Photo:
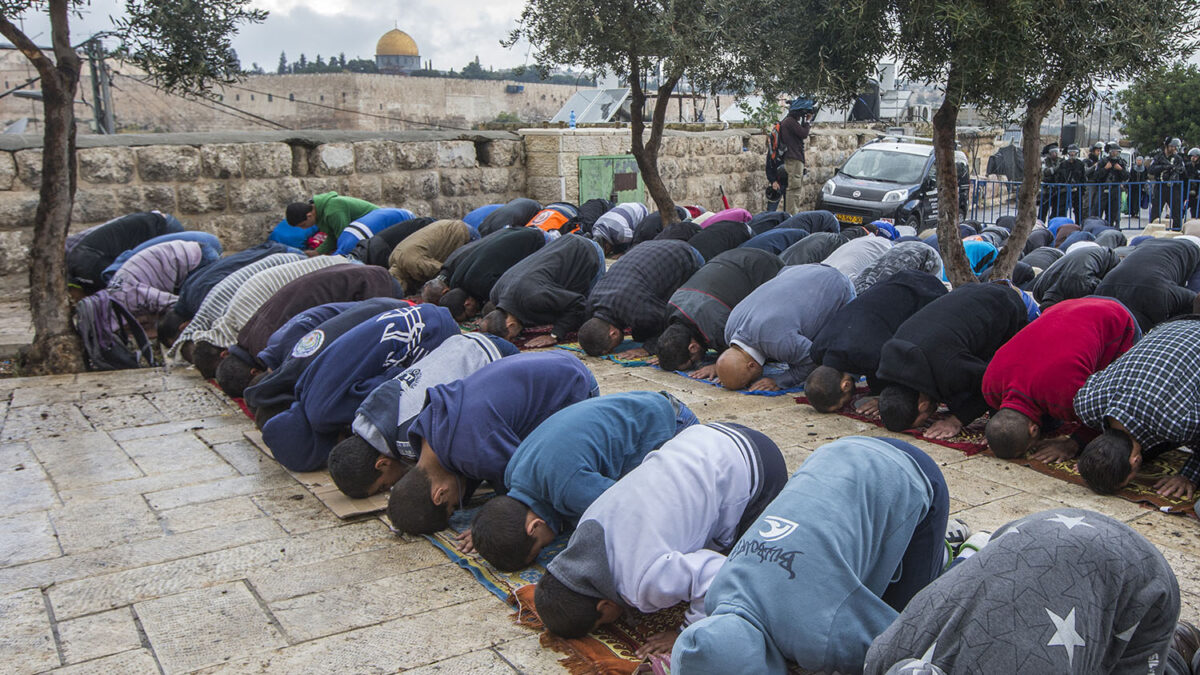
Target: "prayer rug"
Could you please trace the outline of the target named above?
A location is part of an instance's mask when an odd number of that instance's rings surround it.
[[[912,429],[900,432],[924,441],[958,450],[969,456],[981,453],[987,450],[987,445],[984,433],[984,429],[986,422],[986,416],[976,420],[962,429],[959,434],[949,439],[933,439],[925,437],[923,432],[933,423],[947,416],[945,410],[938,410],[921,429]],[[854,400],[843,409],[837,413],[850,418],[871,423],[882,428],[884,425],[880,419],[859,413],[854,409],[854,403],[865,393],[865,389],[859,389],[860,396],[856,396]],[[803,405],[809,405],[809,400],[802,395],[795,398],[796,403]]]
[[[612,353],[597,357],[625,367],[639,367],[654,366],[652,354],[634,357],[621,356],[625,353],[643,347],[641,342],[625,340]],[[584,349],[575,341],[558,345],[559,348],[571,351],[586,356]]]
[[[553,325],[544,325],[542,326],[535,326],[525,329],[518,337],[511,342],[520,350],[527,350],[526,343],[533,338],[543,335],[547,335],[552,331]],[[481,321],[478,319],[465,322],[459,324],[460,330],[465,333],[470,332],[478,332],[480,327]],[[571,333],[566,337],[574,341],[575,333]]]
[[[617,350],[610,354],[599,357],[625,367],[642,367],[651,366],[658,368],[651,355],[635,357],[623,357],[621,353],[641,347],[643,343],[627,340],[618,346]],[[734,393],[747,395],[773,397],[791,394],[803,391],[803,384],[797,386],[777,391],[754,391],[742,390]],[[764,370],[764,376],[771,377],[776,377],[787,371],[783,365],[768,363]],[[676,374],[686,378],[691,382],[699,382],[712,386],[723,388],[719,382],[692,378],[686,371],[671,371]],[[560,348],[587,355],[577,342],[558,345]],[[706,363],[715,361],[716,353],[710,351]]]

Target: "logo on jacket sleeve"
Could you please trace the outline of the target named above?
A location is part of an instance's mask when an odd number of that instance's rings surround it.
[[[777,541],[789,535],[798,528],[798,524],[789,520],[775,516],[767,516],[763,519],[766,521],[766,527],[760,530],[758,534],[765,541]]]
[[[305,358],[314,354],[320,349],[323,344],[325,337],[323,330],[315,329],[302,337],[294,346],[292,353],[292,358]]]

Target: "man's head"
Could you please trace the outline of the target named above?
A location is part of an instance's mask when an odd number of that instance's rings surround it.
[[[1023,414],[1009,408],[1002,408],[991,416],[986,425],[985,434],[989,447],[998,458],[1007,459],[1022,457],[1030,448],[1038,438],[1040,431],[1038,424]]]
[[[732,390],[740,390],[745,388],[762,377],[763,367],[757,361],[746,352],[735,345],[724,351],[718,358],[716,363],[718,379],[723,387]]]
[[[227,353],[224,349],[204,341],[199,341],[194,344],[191,350],[193,364],[205,379],[213,379],[220,363]]]
[[[1068,157],[1072,159],[1077,159],[1080,151],[1078,146],[1074,144],[1069,144],[1067,151]]]
[[[926,395],[903,385],[889,385],[883,389],[879,397],[879,411],[881,419],[888,430],[896,432],[904,431],[922,425],[936,409],[936,403]]]
[[[538,582],[535,590],[534,603],[539,617],[547,630],[560,637],[570,639],[583,637],[600,625],[614,621],[621,615],[621,607],[610,600],[591,597],[571,590],[551,573],[547,571]]]
[[[440,299],[439,304],[450,311],[456,321],[461,322],[471,318],[478,314],[480,306],[478,301],[461,288],[456,288],[445,293]]]
[[[421,289],[421,297],[423,302],[430,303],[438,303],[449,290],[450,290],[445,280],[441,277],[435,277],[424,284]]]
[[[485,315],[480,325],[480,330],[489,334],[495,335],[511,341],[517,338],[523,330],[523,326],[515,317],[501,309],[495,309]]]
[[[614,325],[598,317],[594,317],[585,321],[578,331],[578,342],[587,354],[591,356],[600,356],[611,352],[623,339],[623,332]]]
[[[224,393],[232,398],[241,398],[250,382],[261,371],[254,366],[245,362],[238,356],[230,355],[220,361],[216,369],[215,376],[218,385]]]
[[[850,402],[855,390],[855,378],[849,374],[827,366],[818,366],[810,374],[806,380],[804,388],[805,395],[814,409],[823,413],[835,412],[842,409]]]
[[[190,321],[179,315],[172,309],[161,315],[157,322],[156,331],[157,338],[160,344],[168,348],[172,346],[180,333],[187,325]]]
[[[530,565],[544,547],[554,539],[555,534],[544,521],[522,502],[507,496],[497,496],[485,503],[476,516],[471,527],[473,545],[481,556],[499,570],[509,572],[520,570]]]
[[[685,370],[694,368],[707,350],[693,336],[691,330],[681,323],[671,323],[660,336],[658,342],[658,356],[660,368],[668,371]]]
[[[1142,456],[1139,448],[1125,431],[1110,428],[1086,445],[1080,456],[1077,467],[1080,474],[1091,489],[1100,494],[1114,494],[1122,489],[1134,478],[1142,463]]]
[[[306,228],[310,227],[315,224],[316,218],[315,208],[312,202],[292,202],[286,208],[285,215],[286,221],[289,225],[297,227]]]
[[[328,460],[328,470],[336,486],[346,495],[355,499],[362,499],[389,489],[403,477],[411,465],[400,460],[389,457],[380,453],[360,436],[353,434],[334,446]]]
[[[426,468],[418,464],[406,473],[391,489],[387,512],[394,528],[408,534],[430,534],[447,528],[450,516],[457,507],[460,493],[455,477],[451,476],[450,485],[440,479],[435,482]]]

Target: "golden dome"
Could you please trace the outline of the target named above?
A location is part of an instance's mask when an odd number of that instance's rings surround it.
[[[406,33],[397,29],[392,29],[383,35],[377,43],[375,55],[406,56],[419,56],[418,48],[413,38]]]

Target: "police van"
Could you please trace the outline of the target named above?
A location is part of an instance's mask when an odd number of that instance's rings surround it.
[[[860,147],[822,188],[818,196],[816,208],[831,211],[843,226],[857,225],[882,220],[898,225],[907,225],[918,231],[936,226],[938,211],[937,179],[932,140],[906,136],[883,136]],[[969,188],[968,160],[965,153],[955,150],[955,162],[958,170],[960,215],[965,213]]]

